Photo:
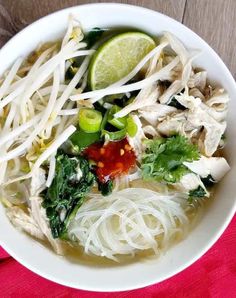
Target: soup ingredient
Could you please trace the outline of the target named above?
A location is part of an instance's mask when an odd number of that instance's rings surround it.
[[[179,61],[179,57],[175,57],[171,62],[153,74],[146,78],[137,82],[125,85],[119,86],[115,86],[119,83],[116,83],[113,84],[107,88],[82,93],[70,96],[71,101],[75,101],[83,99],[91,99],[92,97],[92,103],[94,103],[100,99],[101,98],[108,95],[125,93],[143,89],[162,79],[168,75],[171,71],[174,68],[178,65]],[[117,115],[117,117],[122,117],[128,114],[128,113],[132,111],[126,112],[125,111],[125,115]],[[131,75],[127,75],[127,77],[129,76]]]
[[[47,239],[57,253],[61,254],[63,240],[69,240],[68,235],[85,247],[86,252],[118,259],[120,254],[134,254],[140,250],[153,249],[156,253],[184,235],[190,224],[185,214],[194,206],[194,216],[198,205],[211,195],[203,183],[218,182],[230,168],[225,159],[211,156],[222,146],[222,136],[225,130],[229,96],[221,87],[212,87],[208,84],[206,72],[200,72],[192,67],[193,53],[188,52],[181,43],[171,33],[165,33],[156,47],[152,38],[142,33],[134,32],[118,35],[108,41],[97,50],[102,32],[97,28],[84,37],[79,22],[71,19],[66,33],[61,43],[45,45],[25,61],[20,58],[4,76],[0,90],[0,123],[1,127],[0,150],[0,177],[1,191],[9,218],[16,226],[41,239]],[[147,189],[130,189],[130,187],[142,187]],[[70,234],[72,224],[75,232]],[[198,150],[191,143],[198,144]],[[95,47],[88,48],[98,41]],[[164,50],[167,46],[172,52]],[[180,133],[183,137],[172,135]],[[169,138],[160,138],[164,135]],[[98,191],[93,187],[97,185]]]
[[[87,33],[87,35],[85,36],[85,40],[87,43],[87,47],[90,48],[101,38],[105,30],[97,27],[96,27],[92,29]]]
[[[112,193],[113,194],[107,197],[89,195],[92,197],[84,203],[72,221],[68,229],[68,234],[71,240],[76,241],[84,248],[85,253],[105,257],[118,262],[120,255],[129,255],[134,256],[138,251],[147,250],[153,250],[157,255],[161,250],[166,248],[179,237],[184,237],[188,223],[188,219],[185,214],[184,210],[187,196],[178,193],[167,195],[160,194],[151,190],[140,188],[129,188],[121,191]]]
[[[113,187],[113,180],[108,180],[107,182],[103,183],[98,180],[97,183],[98,181],[98,189],[104,197],[105,196],[106,196],[112,193]]]
[[[194,192],[198,189],[203,189],[205,193],[204,197],[209,197],[210,195],[202,181],[199,176],[194,173],[190,172],[182,176],[179,182],[172,184],[177,191],[187,193],[185,194],[190,194],[191,192],[196,193]]]
[[[221,145],[221,138],[225,131],[226,127],[227,104],[229,100],[228,95],[222,94],[216,99],[212,98],[203,103],[200,98],[190,95],[190,90],[186,87],[183,94],[182,92],[178,95],[174,95],[177,101],[187,108],[186,110],[177,112],[170,117],[168,116],[162,119],[157,128],[160,133],[167,136],[173,135],[173,132],[187,136],[190,138],[194,138],[198,132],[198,145],[201,149],[201,152],[206,156],[211,157]],[[211,105],[213,101],[215,105]],[[200,131],[202,132],[200,136]]]
[[[175,109],[184,110],[187,109],[177,101],[178,100],[174,97],[173,96],[168,104],[168,106],[171,106],[177,108]]]
[[[74,147],[77,147],[76,150],[77,148],[76,152],[80,152],[87,147],[92,144],[100,140],[100,132],[88,133],[81,130],[76,130],[78,131],[74,132],[70,138],[71,141]]]
[[[106,137],[105,138],[105,140],[112,141],[116,141],[124,139],[127,133],[127,131],[125,128],[117,131],[113,131],[111,132],[109,131],[104,129],[103,131],[102,129],[102,136]]]
[[[134,121],[132,117],[129,116],[127,119],[127,124],[126,128],[127,132],[130,137],[134,137],[137,133],[138,129],[137,125]]]
[[[94,110],[96,109],[88,108],[81,108],[78,115],[79,125],[82,130],[89,133],[94,133],[99,131],[102,121],[102,116],[101,112]]]
[[[193,198],[204,197],[206,196],[206,192],[205,192],[204,188],[203,188],[200,186],[199,186],[195,189],[190,191],[189,194],[190,199]]]
[[[47,217],[48,217],[52,234],[54,238],[61,238],[65,237],[69,221],[74,217],[78,209],[83,202],[85,195],[89,192],[95,181],[95,177],[90,170],[89,164],[87,160],[80,156],[76,157],[70,157],[64,153],[59,153],[56,158],[56,169],[54,178],[50,187],[43,192],[44,201],[43,199],[43,206],[46,210]]]
[[[114,117],[114,113],[115,115],[118,111],[122,110],[120,109],[122,108],[116,105],[112,105],[114,106],[109,110],[108,117],[108,122],[114,126],[115,127],[119,129],[121,129],[125,128],[125,127],[127,123],[127,117],[115,118]]]
[[[157,138],[153,140],[147,140],[146,143],[147,147],[143,155],[141,164],[142,174],[144,179],[153,179],[157,181],[164,181],[168,183],[174,183],[179,181],[183,175],[189,172],[188,168],[184,164],[184,162],[191,162],[199,159],[199,155],[197,147],[190,143],[187,138],[178,135],[168,138]]]
[[[114,115],[122,109],[119,106],[115,105],[108,111],[107,116],[107,122],[116,128],[120,130],[114,132],[113,129],[110,132],[106,125],[103,127],[108,129],[102,129],[102,136],[105,136],[105,139],[108,140],[114,141],[124,139],[127,134],[131,137],[135,136],[138,130],[138,128],[131,115],[119,118],[115,118]]]
[[[202,178],[206,178],[210,175],[211,176],[210,180],[212,180],[216,182],[221,180],[224,176],[230,169],[230,168],[225,158],[221,157],[206,157],[202,155],[200,159],[192,162],[184,162],[184,165],[190,169],[193,172],[197,174]]]
[[[127,174],[130,169],[135,165],[136,161],[136,157],[134,152],[132,148],[129,144],[126,138],[119,141],[113,142],[109,142],[104,145],[100,143],[93,144],[84,150],[84,155],[89,159],[96,162],[96,167],[95,172],[97,176],[99,181],[105,183],[109,180],[121,175]]]
[[[37,238],[41,240],[45,240],[45,236],[44,235],[40,229],[32,216],[24,212],[20,207],[15,206],[11,208],[8,208],[7,210],[7,214],[14,225],[33,236],[33,237]]]
[[[130,73],[140,61],[142,59],[153,49],[155,48],[155,41],[149,36],[143,33],[139,32],[128,32],[119,34],[105,42],[101,47],[99,47],[96,53],[93,57],[89,69],[89,84],[92,90],[96,90],[101,89],[107,87],[113,83],[118,81]]]
[[[215,182],[216,184],[216,182],[210,174],[206,177],[205,178],[201,178],[201,179],[203,183],[206,187],[210,187],[214,185]]]

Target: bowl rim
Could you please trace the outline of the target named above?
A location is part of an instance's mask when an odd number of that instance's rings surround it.
[[[119,288],[105,289],[101,287],[99,288],[95,287],[79,286],[73,282],[69,282],[65,281],[61,278],[56,277],[44,271],[44,272],[26,261],[18,254],[5,242],[0,238],[0,245],[16,260],[26,268],[42,277],[59,284],[76,289],[98,292],[113,292],[131,290],[143,288],[166,280],[174,276],[190,266],[200,258],[216,243],[227,227],[230,223],[236,211],[236,199],[228,216],[214,237],[212,237],[204,247],[200,249],[198,253],[189,261],[184,263],[169,274],[164,275],[160,278],[154,278],[151,280],[145,280],[141,283],[135,285],[131,287],[130,285]],[[95,8],[97,7],[106,6],[107,8],[122,7],[132,10],[134,10],[149,14],[154,14],[166,19],[174,24],[181,26],[207,47],[211,54],[216,58],[223,69],[225,75],[232,85],[233,85],[236,93],[236,83],[231,73],[223,61],[211,46],[202,38],[188,27],[176,20],[162,13],[145,7],[121,3],[112,3],[102,2],[100,3],[93,3],[71,6],[54,12],[40,18],[28,25],[16,34],[1,48],[1,52],[7,47],[11,47],[15,40],[21,37],[25,31],[31,31],[41,23],[47,20],[49,21],[52,16],[63,14],[82,7],[91,7]]]

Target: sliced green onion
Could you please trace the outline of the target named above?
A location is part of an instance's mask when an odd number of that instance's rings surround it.
[[[114,105],[109,111],[108,118],[108,122],[114,126],[115,127],[119,129],[121,129],[125,128],[127,119],[127,117],[115,118],[114,119],[114,114],[115,114],[121,110],[121,107],[120,107],[116,105]]]
[[[123,129],[118,131],[112,132],[110,132],[106,130],[102,130],[102,136],[104,136],[106,140],[107,139],[113,141],[119,140],[123,139],[126,135],[126,129]]]
[[[126,103],[126,105],[128,105],[132,103],[133,103],[134,99],[135,101],[135,96],[131,96],[133,97],[130,97]]]
[[[85,132],[81,130],[77,130],[79,131],[74,132],[70,138],[71,141],[74,146],[78,146],[79,150],[80,151],[92,144],[100,140],[100,132],[90,133]]]
[[[82,130],[86,132],[91,133],[97,132],[101,129],[100,128],[102,121],[102,116],[101,112],[95,110],[90,108],[81,108],[78,115],[79,125],[81,129]]]
[[[136,124],[130,116],[127,119],[127,124],[126,128],[127,132],[130,137],[134,137],[136,135],[138,128]]]
[[[107,124],[109,111],[107,110],[104,115],[102,121],[100,128],[100,130],[103,130],[105,128],[106,124]]]

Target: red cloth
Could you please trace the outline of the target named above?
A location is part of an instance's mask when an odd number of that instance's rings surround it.
[[[55,297],[59,298],[66,297],[72,298],[76,297],[83,298],[115,298],[144,298],[148,297],[169,298],[175,297],[198,298],[232,298],[236,297],[236,215],[230,225],[216,244],[200,259],[187,269],[173,277],[163,282],[142,289],[124,292],[115,293],[96,293],[72,289],[49,281],[31,272],[25,268],[8,255],[4,250],[0,248],[0,298],[16,297],[19,298]]]

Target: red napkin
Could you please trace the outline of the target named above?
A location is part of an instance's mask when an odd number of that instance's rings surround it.
[[[86,298],[115,298],[144,298],[148,297],[171,298],[181,297],[190,298],[236,298],[236,215],[230,225],[219,240],[204,256],[184,271],[165,281],[142,289],[124,292],[112,293],[97,293],[72,289],[49,281],[29,271],[12,258],[0,247],[0,298],[14,297],[21,298],[54,297],[59,298],[66,297],[75,298],[73,297]]]

